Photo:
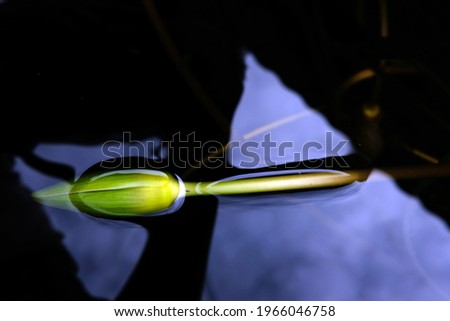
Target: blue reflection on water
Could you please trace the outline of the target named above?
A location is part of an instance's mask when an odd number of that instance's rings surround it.
[[[332,194],[316,194],[317,202],[304,201],[301,194],[278,195],[255,198],[222,198],[214,233],[204,294],[204,299],[233,300],[433,300],[450,299],[450,234],[444,223],[434,215],[426,211],[418,201],[402,192],[387,175],[378,171],[373,173],[360,189],[342,197],[336,197]],[[310,110],[296,93],[286,89],[274,74],[260,66],[251,54],[246,57],[247,69],[244,94],[234,119],[232,139],[245,141],[249,133],[256,134],[250,138],[261,142],[267,131],[254,130],[281,119],[289,119],[289,115],[301,113],[302,117],[291,117],[292,121],[277,127],[267,126],[273,140],[280,142],[294,141],[297,148],[286,155],[277,155],[276,162],[280,163],[292,160],[293,152],[311,140],[326,144],[324,139],[326,131],[333,131],[333,141],[345,140],[344,136],[331,127],[322,116]],[[324,149],[315,151],[306,158],[329,157]],[[245,156],[234,154],[233,163],[238,166]],[[351,144],[341,150],[341,155],[351,153]],[[265,152],[259,148],[258,153]]]
[[[144,228],[130,223],[124,224],[118,224],[105,220],[94,218],[81,214],[50,207],[44,207],[46,213],[55,229],[64,235],[63,243],[74,259],[79,269],[78,275],[88,292],[94,296],[106,299],[114,299],[122,289],[132,272],[144,248],[147,238],[147,232]],[[101,146],[83,146],[43,144],[37,148],[36,153],[44,158],[74,166],[78,175],[91,166],[104,158]],[[20,174],[23,183],[32,190],[36,190],[56,184],[58,180],[42,174],[29,167],[17,158],[16,169]]]

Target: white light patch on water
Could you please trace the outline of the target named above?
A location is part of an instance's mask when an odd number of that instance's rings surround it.
[[[277,164],[308,159],[315,159],[330,156],[348,155],[352,152],[353,148],[348,138],[339,131],[330,127],[328,121],[319,113],[308,107],[302,98],[295,92],[284,86],[276,74],[260,66],[253,55],[247,54],[246,59],[247,69],[244,84],[244,91],[234,116],[231,133],[231,142],[236,142],[237,147],[230,150],[233,165],[240,167],[262,167],[277,163]]]

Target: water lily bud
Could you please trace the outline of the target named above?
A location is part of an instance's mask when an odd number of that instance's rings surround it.
[[[185,191],[183,182],[178,178],[162,171],[136,169],[116,170],[86,177],[82,177],[71,186],[70,190],[66,187],[64,192],[61,188],[55,187],[35,193],[34,197],[44,204],[60,207],[68,207],[67,200],[61,201],[65,195],[71,204],[84,213],[99,216],[139,216],[169,214],[175,212],[184,203]]]

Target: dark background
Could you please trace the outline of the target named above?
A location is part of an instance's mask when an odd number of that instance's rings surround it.
[[[94,299],[85,291],[76,277],[76,266],[61,244],[61,237],[52,229],[39,206],[34,203],[12,169],[14,155],[40,170],[67,179],[73,178],[74,172],[68,167],[46,162],[32,154],[37,143],[50,142],[96,144],[121,136],[122,131],[130,131],[137,137],[154,136],[169,140],[175,132],[189,133],[194,131],[200,141],[217,140],[226,143],[231,119],[241,95],[244,72],[243,53],[248,49],[266,66],[277,72],[284,83],[301,94],[307,103],[323,113],[333,125],[347,134],[359,152],[368,157],[375,167],[426,165],[433,159],[445,164],[448,158],[449,102],[448,33],[448,4],[443,1],[396,1],[383,10],[383,1],[221,1],[154,1],[155,10],[141,1],[6,1],[0,8],[0,67],[2,123],[0,141],[1,146],[2,240],[2,299]],[[188,202],[177,215],[139,221],[153,236],[155,241],[148,244],[138,266],[118,299],[199,299],[217,202],[212,198]],[[398,184],[407,192],[418,196],[426,207],[445,220],[449,220],[448,179],[443,175],[432,178],[399,180]],[[231,173],[225,169],[189,171],[189,179],[209,180],[227,176]],[[375,76],[356,82],[347,82],[352,76],[365,69],[372,69]],[[378,106],[382,112],[375,117],[367,117],[367,106]],[[184,177],[188,175],[184,170],[173,166],[168,168]],[[382,31],[383,19],[387,19],[388,32]]]

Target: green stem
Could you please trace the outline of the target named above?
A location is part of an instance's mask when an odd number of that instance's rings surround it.
[[[225,180],[214,182],[184,182],[186,190],[186,196],[213,195],[225,195],[246,194],[274,192],[313,189],[327,187],[337,187],[350,184],[357,180],[357,175],[341,172],[315,172],[313,173],[298,173],[287,175],[258,177],[229,180]]]

